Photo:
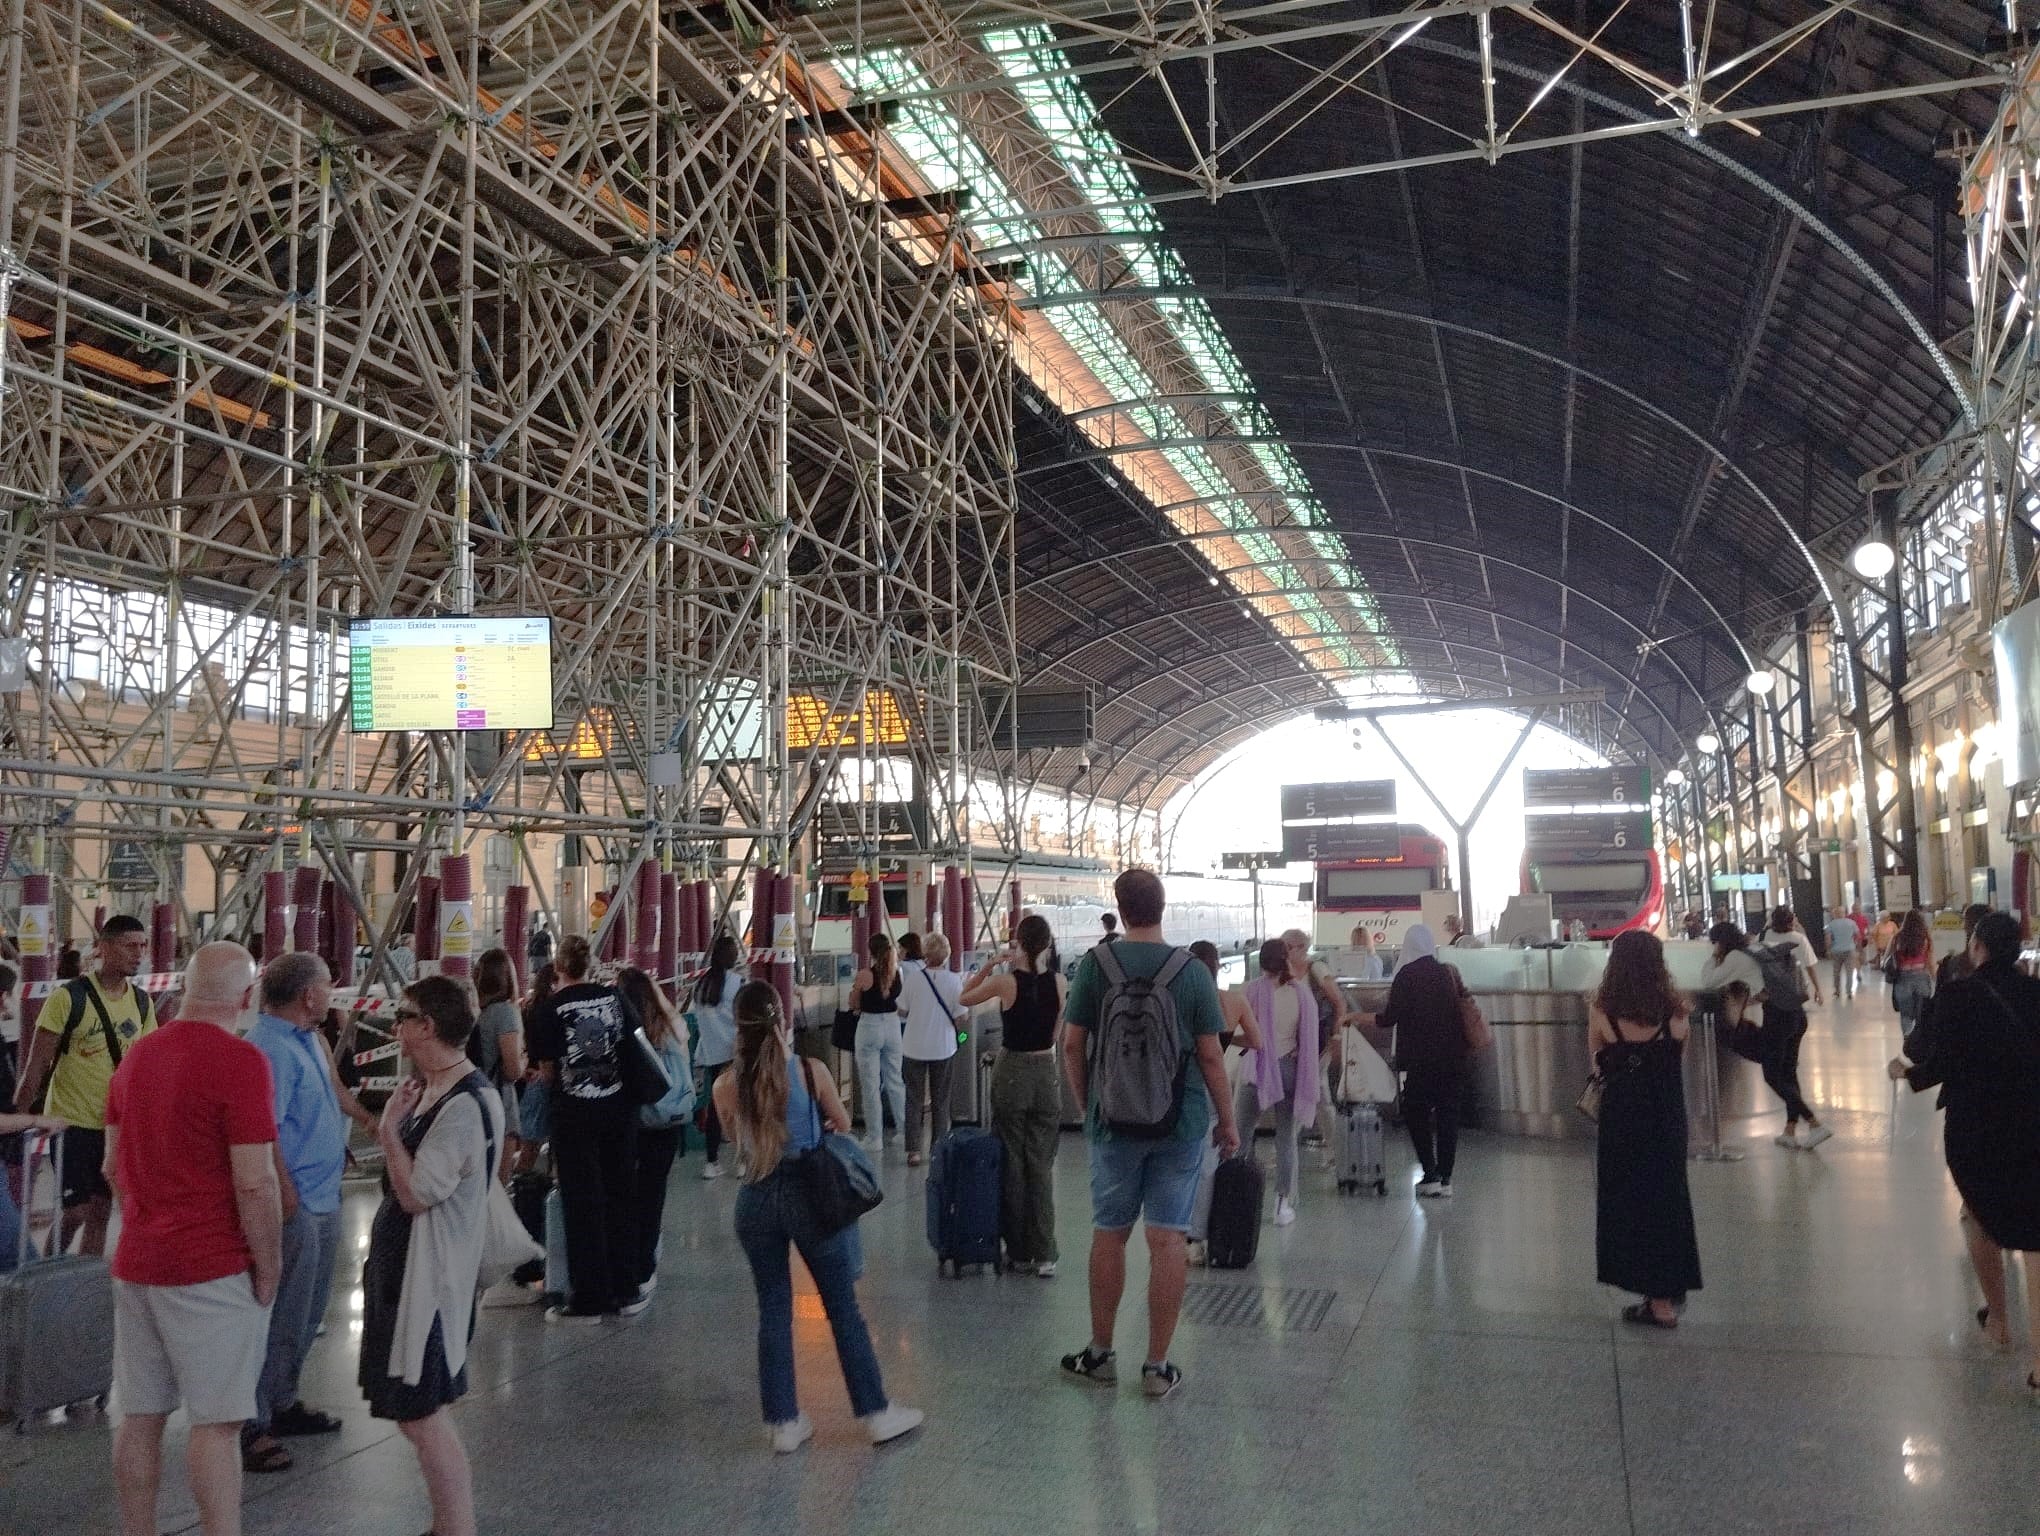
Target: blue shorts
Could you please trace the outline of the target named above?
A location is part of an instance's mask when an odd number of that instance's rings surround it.
[[[520,1134],[525,1141],[536,1143],[548,1140],[551,1134],[551,1121],[550,1086],[541,1079],[523,1086],[519,1102]]]
[[[1090,1149],[1090,1172],[1094,1227],[1105,1231],[1126,1231],[1142,1218],[1149,1229],[1187,1232],[1191,1226],[1203,1155],[1203,1138],[1184,1140],[1172,1137],[1155,1141],[1120,1138],[1092,1142]]]

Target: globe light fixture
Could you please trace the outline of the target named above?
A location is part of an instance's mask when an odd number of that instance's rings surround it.
[[[1663,781],[1668,788],[1677,788],[1682,786],[1687,782],[1687,777],[1683,770],[1674,767],[1665,773]]]
[[[1867,581],[1875,582],[1887,577],[1896,565],[1896,553],[1890,544],[1881,539],[1871,538],[1856,546],[1849,556],[1849,563],[1855,574]]]
[[[1697,736],[1695,744],[1697,749],[1701,754],[1710,756],[1719,751],[1721,743],[1719,737],[1711,732],[1703,732]]]
[[[1757,668],[1749,673],[1745,680],[1747,689],[1752,693],[1758,695],[1768,695],[1775,686],[1775,676],[1769,669]]]

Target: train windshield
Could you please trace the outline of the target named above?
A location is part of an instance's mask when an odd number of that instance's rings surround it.
[[[1322,901],[1327,904],[1398,898],[1414,898],[1439,886],[1436,871],[1426,866],[1399,865],[1356,869],[1327,869],[1322,872]]]
[[[1650,887],[1649,865],[1641,860],[1603,863],[1533,865],[1532,876],[1537,891],[1554,895],[1640,898]]]

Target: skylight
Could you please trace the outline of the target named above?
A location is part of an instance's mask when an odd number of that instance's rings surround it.
[[[1116,461],[1225,580],[1290,643],[1307,665],[1345,676],[1400,664],[1396,649],[1346,548],[1205,300],[1177,294],[1194,286],[1186,264],[1161,238],[1162,225],[1081,86],[1061,75],[1063,59],[1047,29],[1030,28],[987,35],[982,41],[1065,174],[1094,208],[1111,209],[1111,229],[1140,236],[1117,247],[1137,288],[1172,291],[1144,301],[1166,324],[1170,341],[1207,395],[1225,397],[1222,409],[1240,443],[1231,474],[1219,455],[1193,441],[1210,435],[1209,416],[1154,397],[1185,389],[1154,378],[1101,305],[1078,298],[1037,311],[1092,376],[1107,402],[1139,402],[1081,424],[1094,441],[1120,448],[1150,440],[1155,447],[1114,454]],[[831,61],[843,80],[868,97],[904,98],[890,135],[936,191],[967,184],[973,193],[965,223],[983,247],[1025,246],[1045,233],[1007,179],[936,94],[909,52],[887,48]],[[1037,299],[1082,294],[1092,287],[1067,256],[1036,254],[1027,281]]]

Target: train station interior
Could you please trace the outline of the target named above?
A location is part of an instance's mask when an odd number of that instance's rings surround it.
[[[0,1416],[0,1536],[1025,1531],[1254,1536],[1323,1529],[1545,1536],[2033,1530],[2040,1252],[2040,383],[2040,11],[2014,0],[0,0]],[[1127,1118],[1131,1032],[1155,1017],[1176,1076],[1160,1119]],[[766,1211],[790,1265],[795,1420],[777,1408]],[[244,1384],[190,1295],[226,1283],[251,1318]],[[1097,1311],[1132,1200],[1116,1336]],[[166,1105],[171,1044],[255,1074],[188,1071]],[[316,1225],[333,1273],[293,1254]]]

